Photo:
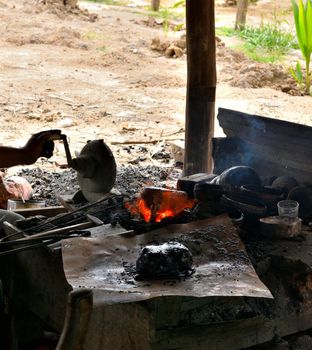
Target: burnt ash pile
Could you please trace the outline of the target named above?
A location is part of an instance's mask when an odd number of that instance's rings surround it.
[[[181,243],[172,241],[174,242],[168,242],[158,245],[148,245],[143,248],[136,262],[136,270],[137,274],[136,278],[139,280],[150,279],[182,278],[189,276],[196,270],[192,268],[193,262],[192,254],[189,249]]]
[[[28,180],[33,188],[35,199],[45,199],[47,206],[61,205],[58,196],[63,195],[73,195],[80,190],[77,179],[77,174],[75,170],[70,169],[54,172],[48,171],[38,168],[24,168],[16,174]],[[132,197],[139,193],[146,185],[156,185],[159,187],[175,188],[177,180],[181,175],[181,170],[177,168],[154,166],[139,166],[125,165],[118,168],[115,187],[122,195]]]
[[[174,167],[166,167],[156,166],[144,166],[140,167],[132,166],[122,166],[118,169],[117,174],[116,182],[115,186],[121,193],[126,194],[131,197],[140,193],[142,189],[148,186],[154,186],[168,188],[176,188],[177,181],[181,175],[182,172],[181,169]]]
[[[65,170],[58,172],[52,172],[48,171],[38,168],[25,168],[15,174],[24,178],[30,183],[32,187],[34,192],[33,197],[35,199],[46,199],[46,206],[51,206],[60,205],[60,201],[57,197],[60,195],[73,194],[79,190],[79,184],[78,186],[76,171],[71,169]]]

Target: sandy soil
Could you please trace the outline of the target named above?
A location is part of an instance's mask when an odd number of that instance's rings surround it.
[[[64,12],[45,6],[34,0],[2,0],[0,4],[0,17],[1,39],[0,64],[1,72],[0,79],[1,143],[18,146],[23,144],[33,132],[58,127],[68,136],[72,153],[81,149],[88,139],[102,138],[111,146],[118,164],[133,163],[161,163],[171,165],[170,160],[152,156],[166,148],[168,140],[183,140],[186,79],[186,59],[185,54],[178,58],[167,58],[164,53],[150,49],[153,38],[171,42],[181,37],[181,32],[163,32],[162,25],[150,20],[140,7],[119,7],[102,5],[98,3],[80,2],[79,7],[88,11]],[[216,108],[223,107],[296,122],[308,125],[312,123],[311,96],[295,96],[282,92],[291,82],[285,72],[286,66],[273,66],[256,64],[230,49],[231,43],[222,38],[218,45],[217,59],[218,79]],[[261,1],[249,9],[248,21],[254,22],[262,17],[268,18],[272,13],[272,1]],[[234,23],[235,10],[216,3],[216,26]],[[57,167],[65,162],[63,145],[59,144],[54,155],[49,162],[43,162],[39,165]],[[289,1],[279,1],[280,11],[289,10]],[[299,53],[294,52],[290,60],[296,61]],[[222,132],[217,125],[215,133],[219,136]]]

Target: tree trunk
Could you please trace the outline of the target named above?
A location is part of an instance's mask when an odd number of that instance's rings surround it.
[[[151,0],[151,7],[153,11],[158,11],[160,6],[160,0]]]
[[[184,174],[187,175],[204,172],[210,173],[212,169],[212,145],[211,141],[214,131],[215,107],[216,79],[216,50],[214,8],[214,0],[186,0],[186,7],[187,49],[187,86],[186,109],[185,142]]]
[[[237,11],[236,16],[235,29],[242,30],[245,28],[246,22],[247,12],[249,1],[250,0],[237,0]]]

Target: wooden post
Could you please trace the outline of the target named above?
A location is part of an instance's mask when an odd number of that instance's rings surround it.
[[[188,175],[200,172],[211,172],[212,168],[211,141],[214,130],[215,106],[216,80],[216,50],[215,31],[214,8],[214,0],[186,0],[187,55],[187,82],[186,115],[185,147],[184,168],[184,175]]]

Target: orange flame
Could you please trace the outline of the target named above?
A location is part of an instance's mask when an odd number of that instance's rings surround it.
[[[175,214],[172,210],[168,209],[162,212],[158,212],[155,219],[155,222],[159,222],[163,220],[164,218],[169,217],[173,217]]]
[[[139,199],[137,203],[138,203],[138,214],[139,214],[143,217],[144,221],[149,222],[151,220],[151,216],[152,214],[151,209],[148,208],[144,200],[143,199]]]
[[[192,208],[194,204],[194,200],[187,197],[187,195],[183,193],[181,195],[181,191],[162,191],[161,201],[154,203],[152,207],[148,206],[144,199],[140,198],[134,201],[134,203],[125,202],[125,207],[129,210],[132,215],[136,216],[140,216],[146,222],[155,221],[153,222],[158,222],[162,221],[165,217],[172,217],[178,214],[187,208]]]

